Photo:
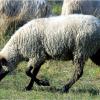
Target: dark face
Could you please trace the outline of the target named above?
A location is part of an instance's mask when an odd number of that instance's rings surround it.
[[[0,58],[0,82],[9,72],[7,69],[6,64],[7,66],[7,61],[6,60],[2,58],[1,60]]]

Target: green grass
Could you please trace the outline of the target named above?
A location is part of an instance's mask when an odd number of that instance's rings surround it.
[[[54,4],[52,9],[52,13],[56,15],[60,15],[61,14],[61,10],[63,9],[61,9],[62,7],[62,6],[58,4]]]
[[[35,83],[32,91],[25,91],[25,87],[29,82],[30,78],[25,75],[25,69],[27,65],[27,63],[25,62],[20,63],[14,74],[15,75],[9,75],[4,78],[0,83],[0,100],[4,99],[11,100],[99,100],[100,96],[100,68],[94,64],[89,60],[85,65],[84,74],[80,80],[75,84],[73,86],[70,90],[69,93],[65,93],[63,94],[56,91],[56,88],[61,88],[71,77],[74,71],[74,65],[73,67],[71,60],[70,62],[60,61],[48,61],[42,66],[40,71],[38,75],[38,78],[43,79],[48,79],[50,83],[50,84],[52,86],[48,87],[39,86],[36,84]]]

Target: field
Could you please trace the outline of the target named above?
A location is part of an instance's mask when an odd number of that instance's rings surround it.
[[[72,63],[72,61],[55,61],[49,60],[51,61],[46,61],[46,63],[42,66],[40,71],[37,77],[40,79],[44,79],[49,80],[50,84],[50,86],[48,87],[39,86],[36,84],[34,84],[34,86],[32,90],[30,91],[26,91],[25,88],[29,82],[30,80],[30,78],[26,76],[25,71],[27,64],[27,62],[21,62],[18,66],[16,70],[10,75],[7,75],[0,83],[0,100],[100,100],[100,66],[97,66],[90,61],[92,60],[88,60],[85,65],[84,69],[84,73],[80,80],[75,83],[70,90],[69,93],[61,93],[57,91],[57,88],[61,88],[64,84],[66,84],[73,74],[75,68],[74,67]],[[2,48],[9,37],[10,36],[6,36],[5,39],[0,40],[0,48]],[[53,12],[55,12],[58,14],[60,14],[61,8],[58,7],[60,6],[56,6],[53,8]]]

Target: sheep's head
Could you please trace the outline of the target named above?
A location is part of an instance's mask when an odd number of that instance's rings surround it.
[[[2,80],[9,72],[6,66],[7,66],[7,61],[4,57],[0,56],[0,80]]]

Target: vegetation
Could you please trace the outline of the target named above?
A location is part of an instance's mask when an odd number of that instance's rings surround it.
[[[54,4],[53,8],[52,9],[52,13],[58,15],[62,14],[61,13],[61,7],[63,7],[59,4]]]

